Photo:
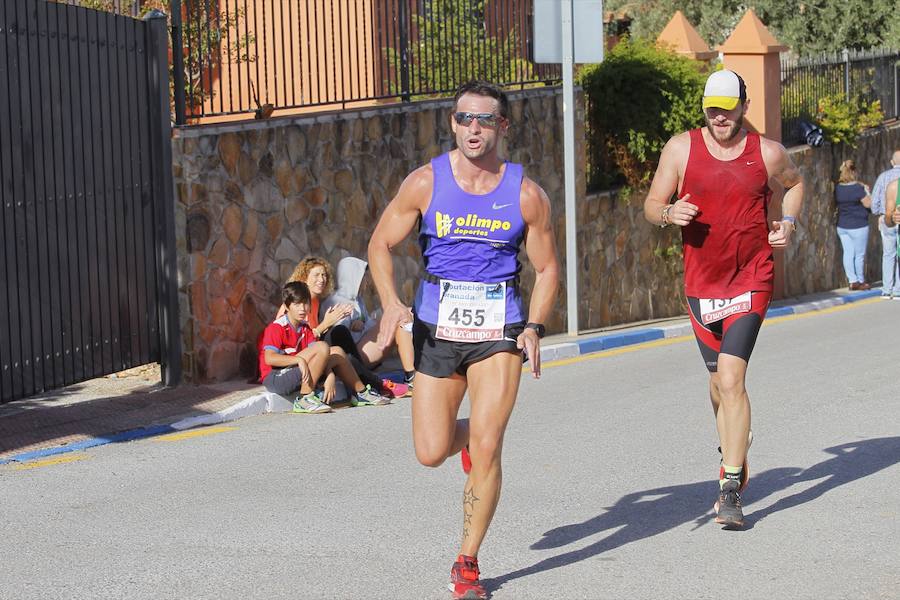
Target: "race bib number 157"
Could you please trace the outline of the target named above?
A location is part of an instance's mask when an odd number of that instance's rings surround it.
[[[751,308],[751,293],[750,291],[730,299],[699,299],[700,307],[701,320],[704,325],[719,321],[733,314],[749,312]]]

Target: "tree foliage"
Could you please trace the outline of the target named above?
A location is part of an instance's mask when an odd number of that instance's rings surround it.
[[[517,82],[533,78],[531,65],[521,55],[521,40],[515,28],[501,35],[490,35],[486,27],[485,14],[485,0],[425,0],[412,18],[415,35],[408,48],[410,89],[443,92],[454,90],[466,81],[473,79],[502,82]],[[398,48],[386,48],[388,62],[400,69],[400,52]],[[399,86],[400,77],[399,73],[388,83],[392,93],[401,94]]]
[[[591,187],[602,187],[618,183],[641,186],[654,170],[663,146],[672,135],[700,126],[703,122],[701,99],[708,71],[704,65],[666,50],[646,41],[626,39],[609,51],[603,63],[585,67],[577,77],[589,99],[588,116],[589,171],[592,175]]]
[[[817,121],[820,125],[826,138],[833,143],[844,143],[852,147],[856,147],[860,134],[865,130],[879,125],[884,119],[880,101],[868,102],[859,96],[849,102],[844,94],[824,96],[818,100]]]
[[[752,8],[778,40],[788,46],[799,56],[849,49],[865,49],[883,47],[900,47],[900,20],[898,16],[896,0],[759,0],[736,2],[724,0],[607,0],[606,5],[609,10],[625,10],[633,19],[631,30],[632,36],[654,40],[676,11],[681,10],[711,47],[721,44],[732,32],[747,10]]]

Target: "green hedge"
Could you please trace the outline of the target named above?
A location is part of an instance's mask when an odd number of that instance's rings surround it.
[[[701,101],[706,78],[710,71],[708,65],[681,56],[645,41],[625,39],[609,51],[602,63],[585,67],[577,77],[587,96],[588,189],[601,189],[624,184],[635,187],[646,184],[654,172],[662,147],[672,135],[704,124]]]
[[[881,108],[880,100],[869,102],[859,96],[848,102],[844,94],[833,94],[819,99],[817,109],[817,121],[821,126],[826,139],[832,143],[844,143],[852,147],[856,147],[860,134],[867,129],[876,127],[884,121],[884,114]]]

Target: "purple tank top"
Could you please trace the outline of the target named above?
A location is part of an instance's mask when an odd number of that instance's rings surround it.
[[[453,176],[448,153],[431,160],[434,180],[432,198],[420,224],[419,239],[426,272],[443,279],[489,283],[508,282],[516,277],[521,267],[517,257],[526,227],[520,209],[520,196],[523,169],[520,164],[507,162],[500,183],[488,194],[478,195],[465,192],[458,184]],[[415,305],[416,316],[423,321],[434,324],[438,321],[439,284],[423,280],[418,289]],[[506,323],[524,321],[521,298],[517,287],[508,283],[506,290]]]

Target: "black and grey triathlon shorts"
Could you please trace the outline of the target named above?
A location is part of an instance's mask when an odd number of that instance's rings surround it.
[[[413,324],[413,340],[415,355],[415,367],[417,371],[433,377],[450,377],[454,372],[464,375],[470,365],[499,352],[511,352],[524,356],[521,350],[517,348],[516,341],[524,329],[525,322],[508,323],[504,327],[504,340],[477,342],[454,342],[435,338],[436,325],[424,322],[416,317]]]

